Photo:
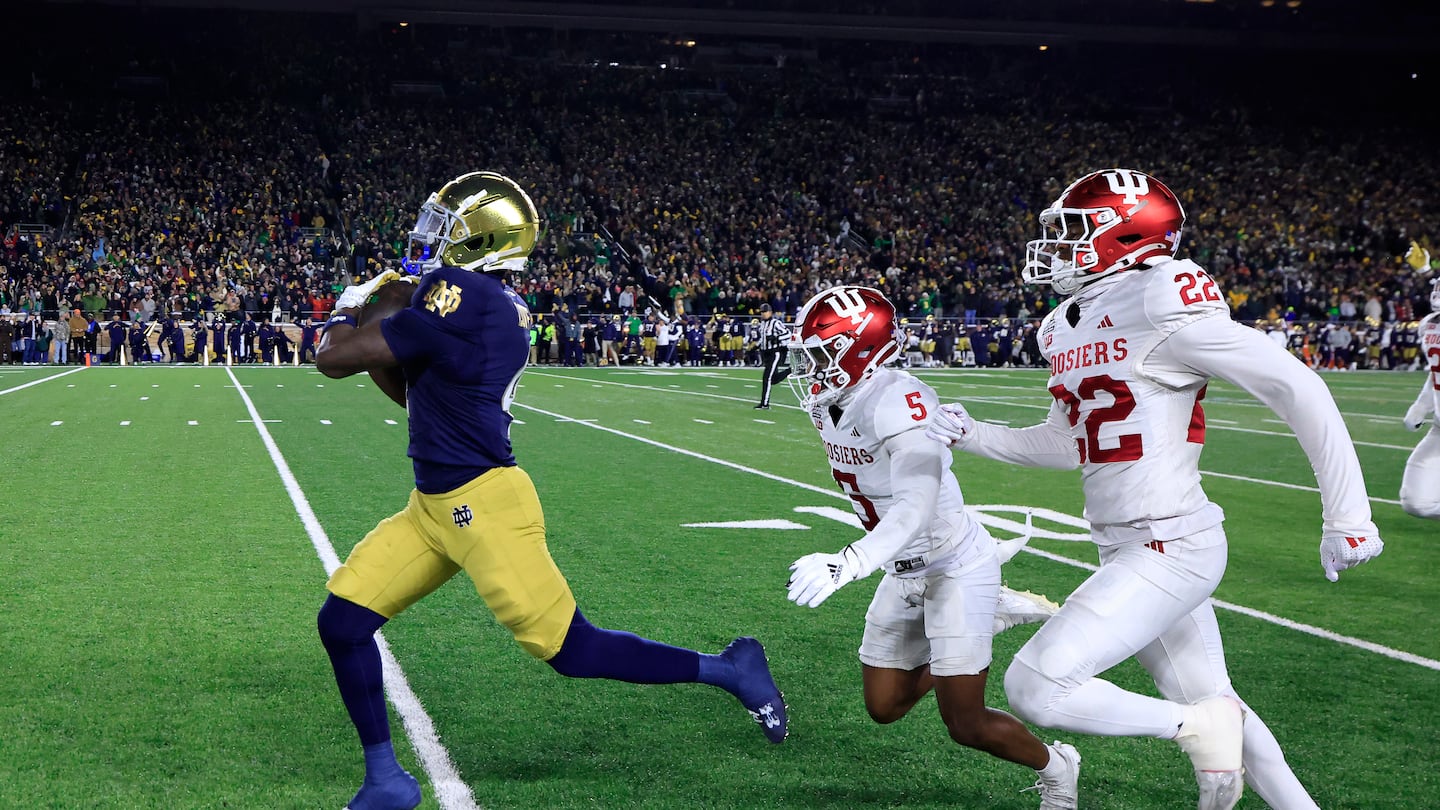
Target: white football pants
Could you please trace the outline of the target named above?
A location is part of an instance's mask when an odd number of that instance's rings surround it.
[[[1401,507],[1409,514],[1423,518],[1440,519],[1440,424],[1433,424],[1412,452],[1405,467],[1400,490]]]
[[[1149,545],[1138,542],[1100,548],[1101,568],[1069,596],[1062,607],[1016,655],[1005,676],[1006,693],[1017,716],[1037,725],[1093,735],[1174,737],[1182,719],[1182,706],[1220,695],[1236,697],[1227,672],[1221,638],[1209,596],[1223,576],[1228,551],[1223,527],[1217,526],[1182,539]],[[1275,810],[1309,810],[1317,807],[1286,763],[1277,741],[1256,713],[1248,708],[1244,725],[1245,781]],[[1096,676],[1133,655],[1150,673],[1165,700],[1130,692]]]

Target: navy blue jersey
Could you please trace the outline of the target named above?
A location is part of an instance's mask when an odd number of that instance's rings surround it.
[[[425,276],[415,290],[409,307],[381,321],[382,334],[402,367],[406,379],[410,440],[408,455],[412,458],[417,490],[428,495],[452,491],[493,468],[516,465],[509,438],[509,405],[528,358],[531,315],[523,299],[494,276],[443,266]]]

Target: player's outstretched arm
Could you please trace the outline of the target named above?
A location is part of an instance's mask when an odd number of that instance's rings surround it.
[[[1339,571],[1360,564],[1380,554],[1384,547],[1374,523],[1361,467],[1347,427],[1329,389],[1316,373],[1261,333],[1221,316],[1198,319],[1170,334],[1144,362],[1144,373],[1153,377],[1189,371],[1223,379],[1237,385],[1271,408],[1295,433],[1314,470],[1321,493],[1323,519],[1321,553],[1325,576],[1335,582]]]
[[[942,446],[929,439],[917,428],[896,435],[886,440],[886,448],[891,454],[891,479],[894,501],[885,515],[866,536],[846,547],[838,554],[819,553],[800,558],[791,567],[792,575],[787,585],[789,599],[799,605],[816,607],[846,583],[869,576],[885,562],[894,558],[928,524],[938,497],[941,478],[948,464],[948,455]]]
[[[939,406],[926,431],[928,437],[944,445],[987,458],[1025,466],[1059,469],[1074,469],[1080,465],[1078,446],[1069,433],[1063,410],[1053,403],[1044,422],[1025,428],[1014,428],[975,421],[960,402]]]

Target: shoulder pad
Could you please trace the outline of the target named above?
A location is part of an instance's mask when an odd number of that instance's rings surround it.
[[[877,382],[878,388],[870,394],[866,406],[872,412],[875,434],[879,439],[884,440],[912,429],[926,426],[940,403],[934,389],[909,373],[897,372]]]
[[[1228,305],[1217,283],[1205,270],[1189,260],[1173,260],[1148,268],[1144,299],[1145,313],[1150,322],[1163,333],[1168,333],[1200,318],[1222,315],[1229,317]]]

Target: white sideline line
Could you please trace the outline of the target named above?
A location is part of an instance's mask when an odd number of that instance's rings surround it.
[[[412,690],[402,669],[381,633],[374,634],[381,652],[386,694],[401,717],[408,736],[433,786],[437,804],[446,810],[479,810],[469,786],[461,779],[434,728],[433,722]],[[338,555],[253,402],[228,366],[225,370],[235,384],[288,493],[296,511],[328,575],[340,566]]]
[[[1213,600],[1216,607],[1244,615],[1316,637],[1360,649],[1402,662],[1413,664],[1440,672],[1440,661],[1335,632],[1222,600]],[[820,487],[740,464],[587,421],[584,426],[715,464],[755,475],[841,500],[848,500],[847,496],[828,488]],[[1091,571],[1097,570],[1096,566],[1053,553],[1026,546],[1023,551],[1063,564]],[[511,404],[562,421],[577,421],[561,415],[532,406],[516,402]],[[1238,476],[1222,476],[1254,481]],[[1297,489],[1312,489],[1296,486]]]
[[[0,390],[0,396],[15,392],[75,373],[85,370],[86,366],[81,366],[70,370],[26,383],[4,390]]]
[[[1314,492],[1319,492],[1318,488],[1264,479],[1200,470],[1202,476],[1232,479],[1270,486]],[[740,402],[751,402],[748,398],[692,391],[679,391],[662,388],[609,381],[605,380],[606,384],[670,394],[680,394],[728,400]],[[990,398],[968,397],[966,401],[985,402],[1046,410],[1050,409],[1048,405],[1033,405],[1021,403],[997,402]],[[1368,499],[1373,502],[1400,506],[1400,501],[1372,496]],[[776,403],[774,407],[798,410],[803,410],[797,405]],[[539,376],[559,376],[540,373]],[[1217,426],[1215,429],[1226,429]]]

